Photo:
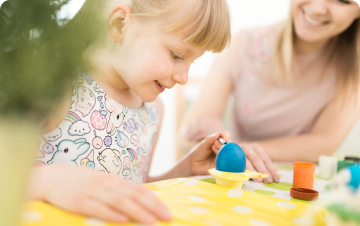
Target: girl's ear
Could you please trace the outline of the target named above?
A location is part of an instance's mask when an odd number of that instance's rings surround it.
[[[129,23],[131,19],[131,11],[129,6],[125,4],[121,3],[116,5],[112,8],[107,21],[107,29],[111,42],[117,43],[121,43],[127,26],[129,26]]]

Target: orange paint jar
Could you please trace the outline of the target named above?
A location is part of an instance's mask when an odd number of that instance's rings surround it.
[[[293,167],[293,187],[298,188],[302,188],[313,189],[314,178],[314,174],[316,165],[312,163],[300,162],[294,162]]]

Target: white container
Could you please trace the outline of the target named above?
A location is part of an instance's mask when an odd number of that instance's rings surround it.
[[[327,156],[321,155],[319,158],[319,177],[320,177],[324,179],[332,179],[336,174],[337,170],[337,166],[338,158],[333,156]]]

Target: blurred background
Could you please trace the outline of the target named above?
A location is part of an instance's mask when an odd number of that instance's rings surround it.
[[[183,116],[197,97],[202,85],[202,81],[206,78],[216,54],[209,53],[205,53],[201,58],[197,59],[190,69],[189,74],[189,83],[185,86],[178,86],[161,94],[160,97],[163,100],[165,109],[162,127],[155,152],[150,173],[152,176],[161,174],[172,168],[177,160],[176,135]],[[289,12],[290,0],[227,0],[231,11],[232,23],[232,33],[235,33],[241,29],[271,24],[286,18]],[[358,122],[347,138],[338,150],[337,154],[348,153],[355,155],[359,155],[360,151],[360,122]],[[58,16],[61,18],[72,17],[81,7],[85,0],[72,0],[68,5],[64,6]],[[5,0],[0,0],[1,5]]]

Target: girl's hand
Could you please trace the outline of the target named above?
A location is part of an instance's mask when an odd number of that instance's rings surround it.
[[[142,224],[151,224],[155,223],[159,220],[166,221],[171,221],[170,213],[167,207],[157,199],[153,193],[145,187],[122,179],[117,176],[88,169],[84,169],[76,166],[58,165],[47,166],[39,167],[33,170],[33,177],[30,183],[30,194],[31,198],[41,200],[52,204],[73,213],[84,215],[106,221],[118,223],[124,223],[132,220]]]
[[[195,147],[190,154],[190,161],[192,173],[196,175],[201,175],[208,174],[207,170],[215,167],[215,163],[216,155],[223,145],[218,140],[220,136],[227,142],[231,142],[229,133],[225,131],[215,134],[209,136]],[[267,154],[261,146],[257,143],[244,143],[239,145],[243,150],[245,154],[246,158],[246,169],[269,175],[269,177],[265,179],[265,183],[279,182],[279,178],[277,173],[277,169],[275,165]],[[262,182],[264,179],[255,178],[254,181],[258,182]]]
[[[204,175],[208,174],[208,170],[215,167],[215,162],[216,156],[218,152],[222,145],[218,140],[221,136],[226,142],[230,142],[230,133],[224,131],[222,132],[216,133],[208,136],[196,146],[192,150],[189,154],[189,159],[190,163],[191,171],[193,175]]]
[[[192,121],[188,127],[186,131],[186,139],[188,139],[188,141],[199,142],[206,138],[211,132],[208,131],[222,131],[223,129],[222,123],[220,119],[215,117],[213,118],[198,118]]]
[[[248,144],[248,143],[240,144],[240,146],[243,150],[245,154],[246,158],[246,169],[269,175],[269,177],[265,179],[264,180],[266,183],[279,182],[279,178],[277,173],[277,169],[275,165],[262,147],[262,146],[257,143],[252,143]],[[264,179],[257,178],[252,179],[257,182],[262,182],[263,180]]]

